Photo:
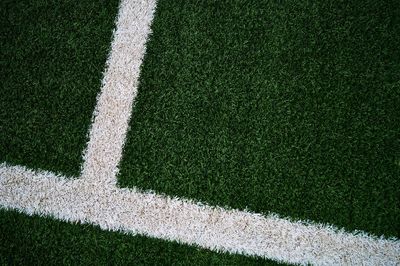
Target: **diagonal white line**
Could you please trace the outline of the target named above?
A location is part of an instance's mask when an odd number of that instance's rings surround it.
[[[146,39],[150,32],[150,26],[155,8],[156,4],[156,0],[123,0],[120,5],[119,13],[113,40],[100,95],[98,96],[97,105],[93,117],[93,123],[90,130],[87,148],[84,154],[84,162],[82,170],[82,178],[87,179],[93,179],[92,182],[100,183],[103,185],[115,185],[118,171],[118,165],[121,159],[123,147],[125,140],[132,109],[132,105],[137,93],[138,82],[140,67],[145,51],[145,45]]]
[[[328,226],[316,224],[304,224],[300,222],[293,222],[273,216],[265,217],[261,215],[237,210],[227,210],[222,208],[196,204],[190,201],[107,186],[103,187],[96,184],[63,178],[48,172],[36,173],[19,166],[7,166],[3,163],[0,167],[0,204],[8,208],[18,209],[30,214],[50,215],[62,220],[83,222],[97,225],[106,230],[122,230],[133,234],[137,233],[169,240],[174,240],[214,250],[260,256],[291,263],[325,265],[360,265],[364,264],[375,265],[395,265],[400,263],[400,241],[388,240],[371,237],[364,234],[358,235],[343,232]]]
[[[207,206],[182,199],[173,198],[116,187],[116,177],[131,113],[132,105],[137,89],[140,66],[145,50],[145,42],[149,32],[155,6],[155,0],[122,0],[110,56],[107,62],[107,68],[94,116],[94,122],[90,130],[88,147],[84,153],[84,162],[81,178],[72,180],[49,172],[35,172],[20,166],[9,166],[4,163],[0,165],[0,206],[17,209],[29,214],[49,215],[62,220],[91,223],[107,230],[122,230],[134,234],[138,233],[168,240],[174,240],[215,250],[259,256],[294,263],[331,264],[358,264],[391,265],[400,264],[400,240],[377,238],[363,234],[353,234],[344,232],[325,225],[289,221],[275,216],[264,216],[247,212]]]

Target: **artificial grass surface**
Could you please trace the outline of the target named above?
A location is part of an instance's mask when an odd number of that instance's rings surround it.
[[[160,0],[140,80],[141,84],[121,167],[120,185],[138,187],[216,204],[265,213],[271,211],[290,217],[331,223],[351,229],[360,229],[380,235],[400,237],[399,182],[400,171],[399,112],[397,106],[400,101],[399,74],[399,5],[394,1],[352,3],[333,1],[310,2],[304,1],[269,2],[249,1],[205,1],[193,2]],[[116,13],[117,1],[14,1],[1,1],[1,21],[0,161],[59,172],[68,175],[78,175],[87,133],[111,39],[111,32]],[[11,211],[0,210],[0,264],[127,264],[271,264],[269,261],[211,252],[170,242],[103,231],[96,227],[71,224],[38,217],[30,217]]]
[[[313,1],[173,1],[159,0],[152,27],[153,33],[147,45],[147,52],[141,71],[139,92],[123,157],[119,179],[119,186],[137,187],[214,204],[265,213],[273,212],[296,219],[306,219],[334,224],[349,230],[360,229],[374,234],[400,237],[400,145],[399,141],[400,55],[398,48],[400,41],[400,7],[396,1]]]
[[[101,81],[110,44],[119,1],[89,0],[78,1],[64,0],[59,1],[39,0],[32,1],[24,0],[19,1],[3,0],[0,4],[1,23],[0,76],[1,80],[0,101],[0,162],[6,161],[9,163],[59,172],[66,175],[78,175],[81,165],[82,153],[86,146],[88,130],[96,101],[96,96],[100,89]]]
[[[247,257],[240,255],[231,255],[223,253],[219,253],[171,242],[154,239],[141,236],[132,236],[120,233],[103,231],[94,226],[68,223],[37,216],[30,217],[15,211],[7,211],[0,208],[0,264],[5,265],[95,265],[278,265],[278,263],[258,258]]]

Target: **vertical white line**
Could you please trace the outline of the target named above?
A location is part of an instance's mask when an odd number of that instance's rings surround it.
[[[9,166],[4,163],[0,165],[0,207],[17,209],[28,214],[50,215],[62,220],[84,222],[98,225],[107,230],[122,230],[134,234],[138,233],[168,240],[174,240],[215,250],[265,257],[292,263],[330,265],[368,264],[377,265],[400,265],[400,243],[397,238],[387,240],[362,234],[351,234],[324,225],[291,221],[271,216],[264,216],[243,211],[231,210],[194,203],[190,201],[115,187],[116,176],[128,127],[132,106],[137,90],[140,67],[145,51],[145,45],[156,4],[155,0],[122,0],[111,52],[94,116],[94,121],[89,134],[90,139],[84,157],[82,179],[67,179],[49,172],[35,172],[20,166]]]
[[[89,133],[89,141],[83,156],[84,161],[82,171],[82,178],[87,182],[94,182],[106,186],[114,186],[117,182],[116,177],[128,128],[133,102],[137,94],[138,82],[140,68],[145,52],[145,46],[146,40],[150,32],[150,25],[152,21],[156,4],[156,0],[137,0],[133,1],[123,0],[120,5],[116,28],[113,41],[111,47],[111,52],[109,56],[100,94],[99,94],[96,108],[93,116],[94,120]]]

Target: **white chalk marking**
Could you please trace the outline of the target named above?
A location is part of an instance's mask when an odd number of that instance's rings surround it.
[[[386,239],[373,237],[366,234],[351,234],[326,225],[288,221],[273,215],[267,217],[249,212],[212,207],[187,200],[167,197],[155,194],[138,192],[134,189],[123,189],[116,187],[116,177],[130,118],[133,101],[137,93],[139,72],[145,49],[145,41],[148,36],[155,7],[155,0],[144,1],[122,0],[110,56],[94,116],[94,122],[90,130],[88,147],[84,153],[84,163],[81,177],[77,179],[69,179],[44,171],[33,171],[21,166],[9,166],[5,163],[0,164],[0,205],[5,208],[17,209],[29,214],[49,215],[61,220],[94,224],[106,230],[125,231],[134,234],[142,234],[168,240],[173,240],[214,250],[258,256],[291,263],[325,265],[369,264],[374,265],[400,265],[400,242],[396,239]]]

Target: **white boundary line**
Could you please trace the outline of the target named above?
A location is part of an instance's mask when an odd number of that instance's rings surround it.
[[[247,212],[203,205],[184,200],[109,186],[100,186],[96,183],[85,182],[81,180],[67,179],[49,172],[35,172],[20,166],[8,166],[3,163],[0,167],[0,204],[8,208],[17,209],[29,214],[47,215],[72,222],[81,222],[99,225],[102,229],[115,231],[120,230],[135,234],[137,233],[168,240],[176,240],[180,242],[199,246],[213,250],[259,256],[291,263],[325,265],[369,265],[395,265],[400,263],[400,241],[388,240],[371,237],[365,234],[356,235],[318,224],[304,224],[300,222],[294,222],[274,216],[264,216]]]
[[[145,50],[145,42],[150,30],[150,25],[155,7],[155,0],[142,1],[122,0],[120,7],[116,30],[106,73],[94,116],[94,122],[90,131],[90,139],[84,157],[84,163],[81,179],[69,179],[44,171],[33,171],[21,166],[10,166],[4,163],[0,165],[0,205],[6,208],[17,209],[29,214],[48,215],[62,220],[95,224],[106,230],[125,231],[133,234],[137,233],[168,240],[174,240],[215,250],[259,256],[292,263],[307,264],[356,264],[391,265],[400,264],[400,242],[396,239],[387,239],[372,237],[365,234],[350,234],[325,225],[289,221],[272,215],[267,217],[249,212],[212,207],[185,200],[127,189],[117,188],[116,183],[117,167],[121,157],[133,101],[136,95],[140,64]]]
[[[118,165],[121,159],[123,147],[125,140],[131,114],[133,101],[137,94],[138,80],[140,71],[140,67],[145,51],[145,45],[146,39],[150,32],[150,26],[155,8],[156,4],[156,0],[123,0],[120,5],[119,12],[114,39],[112,43],[110,56],[108,60],[101,90],[94,113],[94,119],[89,135],[89,140],[87,148],[84,154],[84,162],[82,172],[82,178],[96,182],[102,185],[115,185],[117,181]]]

